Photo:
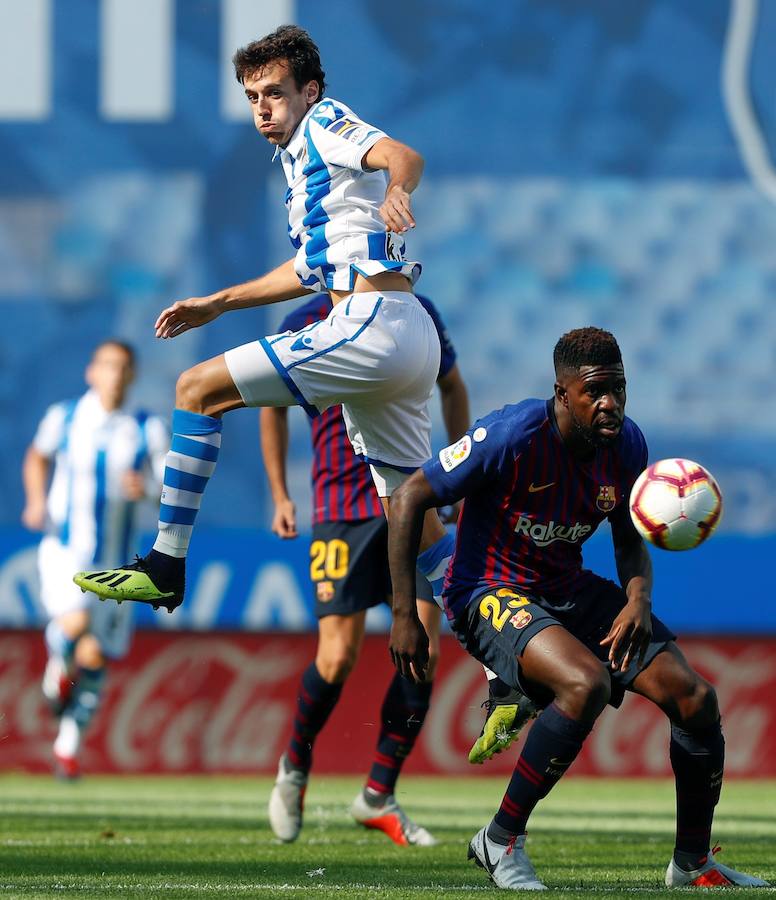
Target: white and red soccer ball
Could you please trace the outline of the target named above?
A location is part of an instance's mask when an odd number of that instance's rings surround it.
[[[630,497],[630,511],[635,527],[646,540],[663,549],[678,551],[695,548],[710,536],[719,522],[722,514],[722,495],[716,480],[702,465],[689,460],[676,458],[660,460],[648,466],[635,482]]]

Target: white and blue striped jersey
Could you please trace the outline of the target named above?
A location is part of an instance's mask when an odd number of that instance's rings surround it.
[[[361,120],[348,107],[336,100],[325,98],[312,106],[299,125],[285,148],[277,148],[275,158],[280,157],[288,185],[285,199],[289,218],[289,237],[296,251],[295,270],[302,284],[313,289],[351,290],[357,273],[369,276],[385,271],[397,271],[414,281],[420,274],[420,264],[405,260],[405,244],[400,236],[386,232],[379,210],[385,198],[387,179],[385,171],[363,170],[363,155],[386,134]]]
[[[48,409],[37,430],[32,446],[42,455],[54,461],[53,475],[47,501],[48,519],[47,532],[73,551],[79,559],[90,560],[95,564],[109,566],[120,564],[126,560],[129,550],[136,504],[124,496],[122,480],[125,473],[132,470],[145,473],[149,481],[149,492],[161,485],[169,439],[167,430],[161,419],[121,408],[112,412],[105,411],[95,392],[89,391],[78,400],[55,404]]]

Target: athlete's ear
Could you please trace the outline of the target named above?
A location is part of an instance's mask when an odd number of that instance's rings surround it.
[[[565,408],[568,408],[568,395],[566,387],[556,381],[554,387],[554,392],[556,400],[560,402]]]
[[[305,94],[307,104],[312,104],[321,99],[321,92],[319,83],[314,80],[307,83],[305,87]]]

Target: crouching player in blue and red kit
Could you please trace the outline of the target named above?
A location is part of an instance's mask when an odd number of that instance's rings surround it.
[[[302,676],[291,734],[278,766],[278,776],[269,800],[269,820],[275,836],[284,841],[295,841],[302,827],[304,793],[312,764],[314,744],[339,699],[344,683],[357,662],[363,640],[367,608],[390,601],[391,589],[387,555],[387,522],[367,465],[357,457],[348,438],[340,406],[332,407],[311,421],[313,449],[312,483],[314,496],[310,572],[320,633],[316,655]],[[427,580],[419,575],[416,590],[418,615],[430,640],[430,662],[424,683],[411,682],[396,674],[389,685],[380,712],[380,729],[368,780],[351,805],[350,814],[363,826],[384,831],[396,844],[430,846],[437,842],[427,830],[412,821],[395,799],[395,787],[404,762],[412,750],[428,710],[439,643],[440,613]],[[275,507],[272,530],[284,539],[297,537],[296,512],[286,483],[287,409],[265,407],[261,412],[262,451]],[[456,353],[436,308],[424,296],[417,297],[434,322],[442,346],[438,379],[443,414],[449,441],[461,438],[470,423],[467,392],[456,362]],[[328,316],[333,306],[328,295],[319,293],[287,316],[279,330],[299,331]]]
[[[533,809],[572,764],[606,703],[619,706],[626,689],[648,698],[667,714],[671,726],[670,757],[676,780],[677,814],[675,849],[664,878],[668,886],[760,886],[766,883],[719,864],[711,849],[710,834],[723,776],[724,744],[714,688],[690,668],[674,642],[674,634],[651,612],[651,560],[629,517],[628,498],[634,480],[647,464],[647,447],[638,426],[625,416],[626,384],[620,352],[613,335],[595,328],[582,328],[565,334],[555,347],[555,394],[549,401],[527,400],[481,419],[459,442],[441,451],[393,495],[390,512],[389,551],[394,594],[391,652],[398,670],[409,678],[421,677],[427,658],[426,640],[414,609],[414,563],[424,509],[464,499],[455,551],[444,587],[444,604],[453,629],[466,650],[512,687],[520,687],[545,706],[529,733],[502,802],[493,820],[473,837],[468,852],[500,888],[544,890],[524,850],[526,824]],[[605,518],[610,521],[620,587],[582,568],[581,546]]]

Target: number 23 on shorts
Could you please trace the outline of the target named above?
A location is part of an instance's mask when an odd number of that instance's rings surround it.
[[[480,600],[479,607],[480,614],[493,625],[496,630],[500,632],[511,617],[516,618],[515,610],[530,604],[531,600],[527,597],[507,588],[500,588],[495,593],[487,594]],[[521,627],[514,623],[516,627]]]
[[[349,562],[349,545],[342,539],[333,539],[328,541],[316,540],[311,543],[310,552],[311,561],[310,566],[310,578],[314,583],[324,579],[333,580],[341,579],[347,574]]]

